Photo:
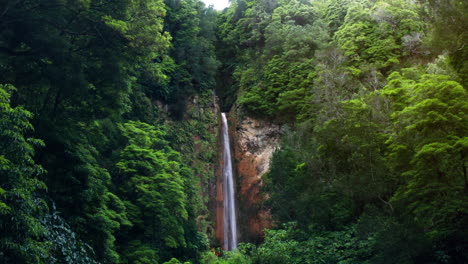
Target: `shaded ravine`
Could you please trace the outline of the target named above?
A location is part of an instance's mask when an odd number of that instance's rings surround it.
[[[223,151],[223,167],[222,171],[223,183],[223,208],[224,244],[223,246],[225,250],[229,250],[236,249],[238,242],[237,231],[236,206],[234,189],[234,183],[232,163],[231,150],[229,136],[229,131],[227,119],[225,113],[221,113],[222,119],[222,129]]]

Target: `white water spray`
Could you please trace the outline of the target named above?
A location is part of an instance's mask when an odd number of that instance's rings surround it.
[[[237,225],[235,207],[234,182],[233,175],[230,144],[229,137],[229,132],[227,120],[225,113],[221,113],[222,119],[223,147],[224,147],[223,154],[224,163],[223,170],[223,197],[224,239],[224,249],[229,250],[236,249],[238,244],[237,237]]]

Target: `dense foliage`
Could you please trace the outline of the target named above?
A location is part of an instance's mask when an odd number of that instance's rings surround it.
[[[468,179],[467,137],[468,133],[468,92],[466,88],[466,35],[468,6],[465,1],[349,0],[296,1],[245,0],[236,2],[220,16],[219,41],[228,46],[225,51],[218,51],[225,70],[229,67],[233,85],[238,97],[231,96],[232,92],[225,94],[228,103],[234,102],[248,115],[275,120],[286,127],[280,149],[274,153],[263,189],[268,198],[265,204],[271,211],[275,229],[266,231],[264,243],[256,246],[246,245],[236,254],[215,260],[206,259],[210,263],[467,263]],[[228,51],[237,58],[235,62],[222,52]]]
[[[216,11],[197,0],[3,0],[0,7],[0,263],[136,263],[324,263],[468,263],[468,92],[466,86],[468,74],[467,16],[468,2],[455,0],[234,0],[228,9]],[[216,160],[217,118],[214,111],[213,89],[217,91],[223,111],[235,106],[244,114],[279,123],[285,127],[281,145],[274,154],[263,188],[275,228],[265,231],[264,241],[259,245],[243,244],[238,251],[226,252],[220,257],[208,247],[216,244],[208,207]]]
[[[0,263],[162,263],[173,258],[197,261],[199,252],[207,248],[207,238],[196,225],[197,214],[207,210],[203,200],[190,198],[199,193],[200,178],[195,175],[179,152],[180,144],[167,140],[177,135],[168,135],[171,125],[164,125],[169,115],[179,117],[183,109],[176,106],[196,93],[205,94],[214,88],[214,78],[217,65],[213,44],[216,12],[199,1],[173,1],[151,0],[123,1],[79,0],[73,1],[13,0],[0,3],[0,76],[2,84],[0,91],[0,161],[1,167],[0,198]],[[170,113],[158,104],[169,106]]]

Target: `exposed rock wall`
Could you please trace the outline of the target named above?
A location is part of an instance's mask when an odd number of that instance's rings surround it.
[[[260,192],[260,188],[262,185],[262,176],[269,170],[271,157],[278,146],[281,134],[281,126],[267,121],[254,119],[243,115],[238,112],[233,111],[230,115],[232,136],[233,140],[235,165],[235,172],[237,176],[237,189],[239,220],[239,224],[241,231],[241,236],[240,241],[247,242],[257,242],[261,240],[263,235],[263,229],[270,227],[270,215],[268,211],[262,207],[262,203],[265,199]]]

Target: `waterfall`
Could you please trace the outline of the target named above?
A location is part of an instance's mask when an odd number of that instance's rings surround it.
[[[228,250],[237,249],[237,223],[235,205],[234,184],[232,164],[228,125],[226,115],[225,113],[221,113],[222,118],[222,122],[223,156],[224,163],[222,173],[223,171],[223,208],[224,230],[224,249]]]

